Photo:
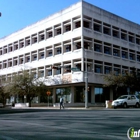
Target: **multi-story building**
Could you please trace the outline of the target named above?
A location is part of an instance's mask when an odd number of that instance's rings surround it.
[[[65,102],[72,104],[78,103],[84,106],[85,74],[86,67],[87,65],[88,85],[88,100],[89,104],[100,102],[103,102],[107,99],[113,99],[113,93],[108,90],[110,89],[103,88],[104,81],[103,76],[113,71],[117,73],[121,73],[125,70],[131,71],[134,66],[140,72],[140,25],[132,22],[106,11],[83,1],[81,1],[63,10],[40,21],[8,36],[0,39],[0,74],[4,80],[11,79],[13,73],[21,74],[21,69],[25,69],[37,76],[43,77],[47,79],[47,84],[53,93],[51,95],[53,104],[59,102],[60,95],[63,94],[65,98]],[[39,102],[43,102],[43,98],[41,97]],[[52,66],[58,68],[52,70]]]

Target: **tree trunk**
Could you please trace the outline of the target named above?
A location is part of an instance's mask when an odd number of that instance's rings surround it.
[[[29,100],[29,107],[31,107],[31,100]]]

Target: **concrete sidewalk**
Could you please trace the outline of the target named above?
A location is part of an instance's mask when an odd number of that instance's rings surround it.
[[[103,110],[107,108],[103,107],[99,107],[95,106],[97,107],[87,107],[89,108],[81,107],[65,107],[64,109],[69,110]],[[49,109],[60,110],[60,108],[58,107],[12,107],[12,109]],[[61,109],[63,110],[63,108]]]

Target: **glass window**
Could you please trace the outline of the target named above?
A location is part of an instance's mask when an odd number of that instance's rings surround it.
[[[94,51],[98,52],[102,52],[101,48],[102,46],[103,45],[95,44],[94,45]]]
[[[67,25],[66,28],[66,32],[70,31],[71,29],[71,25]]]
[[[115,56],[119,56],[119,50],[115,49],[113,49],[113,55]]]
[[[108,47],[104,47],[104,53],[107,54],[111,54],[111,49]]]
[[[57,48],[56,50],[56,54],[61,54],[61,48]]]
[[[52,50],[48,52],[48,56],[52,56]]]
[[[95,87],[97,88],[94,88],[95,98],[95,102],[97,103],[101,102],[105,102],[103,94],[103,88],[99,87]]]
[[[43,59],[44,57],[44,53],[41,53],[40,59]]]
[[[51,76],[52,74],[52,69],[48,70],[48,76]]]
[[[77,22],[75,22],[75,28],[77,28],[81,27],[81,22],[79,21]]]
[[[70,97],[70,90],[71,92],[70,87],[66,87],[62,88],[57,88],[56,91],[56,102],[59,103],[61,95],[63,97],[64,101],[64,103],[70,103],[71,101],[71,97],[70,99],[71,95]]]
[[[67,45],[65,46],[66,48],[66,52],[72,51],[71,50],[71,45]]]
[[[48,35],[49,38],[52,37],[52,32],[49,32]]]
[[[102,69],[100,65],[95,65],[95,73],[102,73]]]
[[[127,52],[122,51],[122,58],[127,58]]]

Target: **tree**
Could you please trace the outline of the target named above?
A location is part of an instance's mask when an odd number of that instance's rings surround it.
[[[109,87],[115,88],[117,90],[118,87],[122,87],[125,86],[124,81],[125,81],[125,77],[122,75],[121,74],[117,75],[113,73],[109,74],[104,76],[105,83],[106,82],[104,86]]]
[[[124,73],[122,74],[116,75],[112,73],[104,76],[104,79],[106,83],[105,82],[105,86],[110,87],[112,87],[116,89],[119,87],[124,87],[128,88],[128,87],[130,88],[132,93],[134,93],[136,91],[140,91],[140,76],[138,72],[137,72],[135,68],[132,68],[132,71],[129,73],[128,71],[124,71]]]
[[[6,84],[5,89],[5,91],[10,92],[11,90],[13,95],[17,94],[22,96],[26,96],[27,100],[28,103],[29,101],[29,107],[31,107],[31,103],[34,97],[37,97],[40,93],[41,95],[41,93],[46,87],[44,83],[44,81],[39,78],[34,78],[34,75],[32,74],[30,74],[26,71],[22,71],[22,73],[23,74],[19,75],[16,74],[12,76],[12,80],[11,82]]]
[[[9,93],[4,91],[4,86],[1,85],[0,88],[0,100],[2,103],[4,108],[6,105],[6,100],[9,96]]]

